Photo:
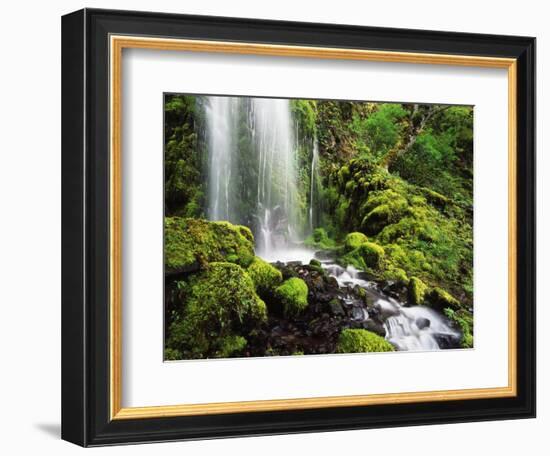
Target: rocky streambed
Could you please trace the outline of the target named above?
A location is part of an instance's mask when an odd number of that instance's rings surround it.
[[[395,281],[378,281],[351,266],[345,267],[338,264],[324,252],[317,252],[314,259],[307,263],[303,254],[298,261],[272,262],[273,266],[281,271],[285,280],[292,277],[302,278],[308,286],[308,308],[296,318],[288,319],[280,316],[270,316],[267,325],[255,333],[249,345],[249,356],[315,354],[336,353],[339,334],[346,329],[365,329],[385,338],[399,351],[412,350],[416,351],[460,348],[462,336],[461,330],[441,313],[426,306],[408,306],[407,301],[407,286]]]

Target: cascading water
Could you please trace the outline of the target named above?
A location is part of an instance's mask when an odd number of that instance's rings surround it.
[[[235,164],[236,154],[236,136],[237,118],[239,106],[239,99],[230,97],[208,97],[205,106],[208,147],[210,156],[209,173],[209,193],[208,216],[209,220],[223,220],[234,221],[232,210],[233,187],[232,172]]]
[[[438,350],[444,347],[457,346],[461,336],[460,332],[450,326],[449,322],[444,316],[425,306],[415,306],[407,307],[393,298],[384,295],[376,289],[376,283],[365,279],[360,271],[351,266],[345,268],[333,263],[324,263],[323,266],[329,275],[335,277],[340,287],[351,287],[360,286],[373,299],[375,309],[383,317],[387,340],[402,351],[419,351]],[[353,312],[354,320],[365,321],[369,319],[368,311],[363,307],[357,307]]]
[[[296,127],[293,119],[289,100],[283,99],[216,97],[205,97],[206,132],[209,161],[208,219],[213,220],[225,220],[251,226],[254,230],[257,253],[267,259],[285,258],[302,233],[302,226],[307,226],[307,213],[299,214],[297,200],[298,185],[297,178],[297,162]],[[242,213],[243,199],[248,211],[246,215]],[[256,167],[255,172],[251,172],[251,167]]]
[[[309,226],[311,232],[318,225],[318,212],[320,189],[319,157],[317,137],[314,138],[311,164],[310,179],[310,193],[309,216]]]
[[[257,217],[259,224],[259,228],[256,232],[258,252],[261,256],[273,257],[273,251],[286,248],[289,241],[295,240],[297,231],[296,197],[297,187],[297,170],[295,137],[289,100],[283,99],[271,99],[253,98],[250,103],[253,138],[258,160],[257,203]]]

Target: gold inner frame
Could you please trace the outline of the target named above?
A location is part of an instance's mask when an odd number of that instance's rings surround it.
[[[473,56],[380,51],[246,43],[125,36],[111,35],[110,40],[110,268],[110,408],[111,419],[132,419],[265,411],[288,410],[383,404],[512,397],[517,395],[517,298],[516,279],[517,257],[516,183],[517,177],[516,161],[517,149],[516,133],[517,123],[517,59]],[[121,254],[122,214],[122,148],[121,141],[122,51],[129,48],[180,51],[280,56],[325,59],[354,60],[495,68],[507,69],[508,73],[508,316],[508,385],[504,387],[416,392],[250,401],[123,408],[121,403],[122,391],[122,258]]]

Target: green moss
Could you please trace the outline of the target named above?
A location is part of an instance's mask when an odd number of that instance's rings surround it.
[[[345,264],[350,264],[357,268],[365,271],[368,269],[379,270],[383,269],[385,253],[382,247],[375,243],[366,241],[359,245],[360,246],[344,255],[341,259]]]
[[[407,285],[409,281],[406,271],[400,268],[396,268],[392,266],[385,269],[383,276],[386,280],[393,280],[401,283]]]
[[[254,260],[253,236],[248,228],[231,224],[227,222],[209,222],[205,220],[175,217],[165,217],[165,260],[166,272],[184,272],[204,267],[211,262],[227,261],[246,267]]]
[[[334,240],[330,239],[325,229],[323,228],[316,228],[311,236],[310,236],[305,240],[305,244],[310,247],[319,248],[325,250],[331,250],[336,247],[336,243]]]
[[[362,243],[366,242],[368,239],[366,235],[360,232],[353,232],[348,234],[347,235],[344,242],[344,243],[346,251],[350,251],[355,249],[359,247]]]
[[[300,278],[293,277],[283,282],[283,284],[276,288],[276,295],[282,305],[284,315],[290,317],[299,315],[308,305],[307,297],[308,295],[308,288],[306,283]]]
[[[387,341],[383,338],[372,332],[362,329],[344,329],[339,337],[337,345],[337,353],[351,353],[374,352],[383,352],[394,351],[394,347]]]
[[[429,202],[436,207],[440,208],[444,208],[450,201],[447,197],[433,190],[428,188],[422,187],[421,190],[424,194]]]
[[[462,333],[462,337],[461,344],[462,348],[473,348],[473,318],[472,314],[465,310],[460,310],[456,311],[450,308],[444,309],[444,313],[447,317],[450,320],[457,326],[458,326]]]
[[[173,360],[178,360],[182,359],[182,355],[180,351],[175,349],[170,348],[166,348],[164,351],[164,360],[168,361]]]
[[[348,181],[350,174],[350,170],[348,166],[343,166],[339,169],[338,174],[338,179],[339,183],[343,186]]]
[[[408,287],[408,296],[409,304],[414,305],[420,305],[424,303],[424,298],[428,287],[419,278],[415,277],[411,277]]]
[[[432,289],[426,294],[425,299],[425,304],[435,308],[441,310],[448,308],[455,310],[459,310],[461,306],[459,301],[443,289],[437,287]]]
[[[367,199],[364,209],[366,214],[362,221],[362,227],[365,232],[375,235],[388,225],[397,222],[403,215],[407,209],[408,205],[406,198],[392,189],[386,189],[386,190],[375,192]]]
[[[217,354],[218,357],[223,358],[239,355],[245,349],[247,345],[247,341],[244,337],[235,335],[231,335],[222,339],[220,348]]]
[[[203,271],[193,275],[186,282],[180,282],[178,287],[182,295],[182,314],[171,323],[167,340],[167,347],[181,352],[183,359],[222,357],[230,356],[244,347],[242,337],[268,319],[265,303],[256,295],[252,278],[239,266],[231,263],[213,262]]]
[[[255,285],[257,292],[261,295],[271,294],[276,286],[278,286],[282,281],[282,274],[280,271],[270,264],[258,257],[255,257],[254,261],[250,265],[247,270],[248,273]]]
[[[321,262],[319,260],[315,259],[311,259],[309,264],[312,266],[319,267],[321,267]]]

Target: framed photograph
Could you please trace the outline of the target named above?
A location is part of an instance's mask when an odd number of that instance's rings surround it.
[[[82,446],[535,417],[535,38],[86,9],[62,17],[62,260],[62,438]]]

